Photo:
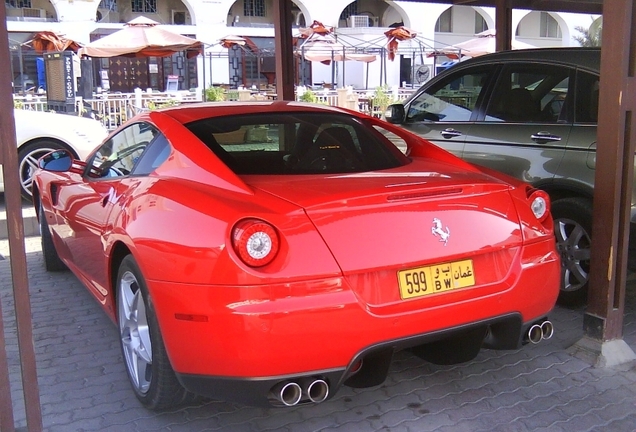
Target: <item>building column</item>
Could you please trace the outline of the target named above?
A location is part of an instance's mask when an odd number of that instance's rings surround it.
[[[603,15],[605,23],[612,23],[603,28],[603,46],[601,54],[600,88],[592,235],[592,249],[588,305],[584,318],[585,336],[570,349],[571,353],[599,367],[608,367],[633,363],[636,359],[635,352],[622,340],[629,236],[631,195],[636,134],[636,83],[634,76],[636,69],[636,0],[613,0],[604,2]]]
[[[275,0],[273,5],[275,12],[275,34],[276,70],[276,90],[278,100],[294,100],[294,49],[292,33],[293,16],[291,10],[291,0]]]

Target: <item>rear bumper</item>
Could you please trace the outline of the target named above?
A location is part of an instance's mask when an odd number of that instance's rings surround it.
[[[275,389],[286,383],[299,383],[302,387],[313,380],[320,379],[327,383],[329,390],[327,398],[333,396],[342,385],[351,385],[355,387],[364,387],[377,385],[384,381],[393,353],[398,350],[410,348],[450,338],[479,327],[488,329],[484,347],[499,349],[512,349],[524,344],[524,337],[532,323],[522,323],[520,314],[510,314],[460,327],[383,342],[366,348],[355,355],[347,367],[310,371],[304,373],[253,377],[238,377],[216,376],[177,373],[177,377],[183,386],[192,392],[212,398],[236,402],[248,405],[266,407],[283,405],[275,394]],[[368,370],[364,371],[365,377],[370,382],[366,386],[357,373],[358,365],[374,362],[372,366],[374,370],[373,376],[368,376]],[[311,403],[304,395],[299,404]],[[353,378],[356,382],[352,383]]]
[[[261,405],[268,402],[267,394],[273,385],[287,379],[299,379],[309,376],[328,380],[331,388],[335,390],[346,381],[359,359],[381,351],[383,359],[395,350],[441,340],[476,326],[485,326],[489,332],[483,344],[489,348],[514,349],[521,345],[524,331],[531,324],[545,317],[554,306],[559,291],[560,265],[553,241],[549,240],[525,248],[519,254],[508,277],[497,290],[492,285],[442,294],[446,302],[422,300],[409,301],[410,309],[403,308],[404,302],[387,307],[392,313],[379,314],[377,308],[370,307],[355,294],[344,278],[337,278],[262,286],[231,286],[193,285],[148,281],[148,285],[170,360],[182,383],[195,392],[213,397]]]

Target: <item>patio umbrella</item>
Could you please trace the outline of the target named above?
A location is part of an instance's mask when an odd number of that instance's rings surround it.
[[[346,61],[350,60],[354,61],[371,62],[376,61],[376,55],[370,54],[352,52],[351,48],[347,48],[342,44],[338,42],[331,36],[325,37],[316,37],[303,43],[299,49],[301,54],[306,60],[313,61],[317,61],[322,63],[328,65],[333,61]]]
[[[233,35],[229,35],[222,38],[219,42],[220,46],[224,48],[228,49],[236,45],[242,46],[246,44],[246,39],[242,37]]]
[[[64,36],[51,31],[42,31],[35,34],[35,36],[29,41],[24,44],[32,46],[36,52],[41,53],[46,52],[71,50],[76,53],[80,48],[80,44],[72,40],[68,39]]]
[[[417,35],[417,33],[403,26],[400,26],[396,28],[392,28],[384,33],[388,40],[387,44],[388,48],[388,59],[393,61],[396,53],[398,49],[398,42],[415,38]]]
[[[345,61],[349,60],[367,62],[372,62],[376,60],[376,56],[372,54],[360,53],[338,42],[332,33],[332,29],[327,27],[315,20],[311,26],[300,31],[302,37],[306,39],[296,51],[297,55],[300,55],[310,61],[318,61],[328,66],[333,61]]]
[[[457,56],[458,51],[461,51],[462,56],[476,57],[490,53],[494,53],[496,50],[496,35],[494,30],[486,30],[486,31],[476,34],[476,37],[467,41],[450,46],[448,48],[439,50],[441,53],[447,51],[451,54]],[[512,49],[521,49],[536,48],[535,46],[512,39]]]
[[[165,57],[181,51],[187,51],[187,57],[190,58],[203,53],[203,43],[194,39],[166,30],[158,25],[159,23],[144,17],[139,17],[127,23],[124,28],[103,38],[88,44],[79,50],[78,55],[101,58],[121,56],[128,57]]]

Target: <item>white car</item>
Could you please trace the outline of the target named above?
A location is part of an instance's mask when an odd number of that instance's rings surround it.
[[[92,150],[104,140],[108,133],[107,129],[97,120],[73,115],[14,109],[18,154],[18,163],[22,197],[30,200],[32,176],[40,157],[56,149],[68,149],[78,158],[84,160]],[[4,186],[1,165],[0,168],[0,192],[4,192]]]

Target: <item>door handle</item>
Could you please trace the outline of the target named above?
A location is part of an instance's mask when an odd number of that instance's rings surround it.
[[[540,144],[543,144],[549,142],[556,142],[561,141],[561,137],[557,135],[554,135],[548,132],[542,131],[536,133],[531,135],[531,139],[536,142]]]
[[[454,137],[462,136],[464,134],[460,131],[456,130],[452,128],[449,128],[445,129],[440,132],[442,136],[446,139],[450,139]]]

